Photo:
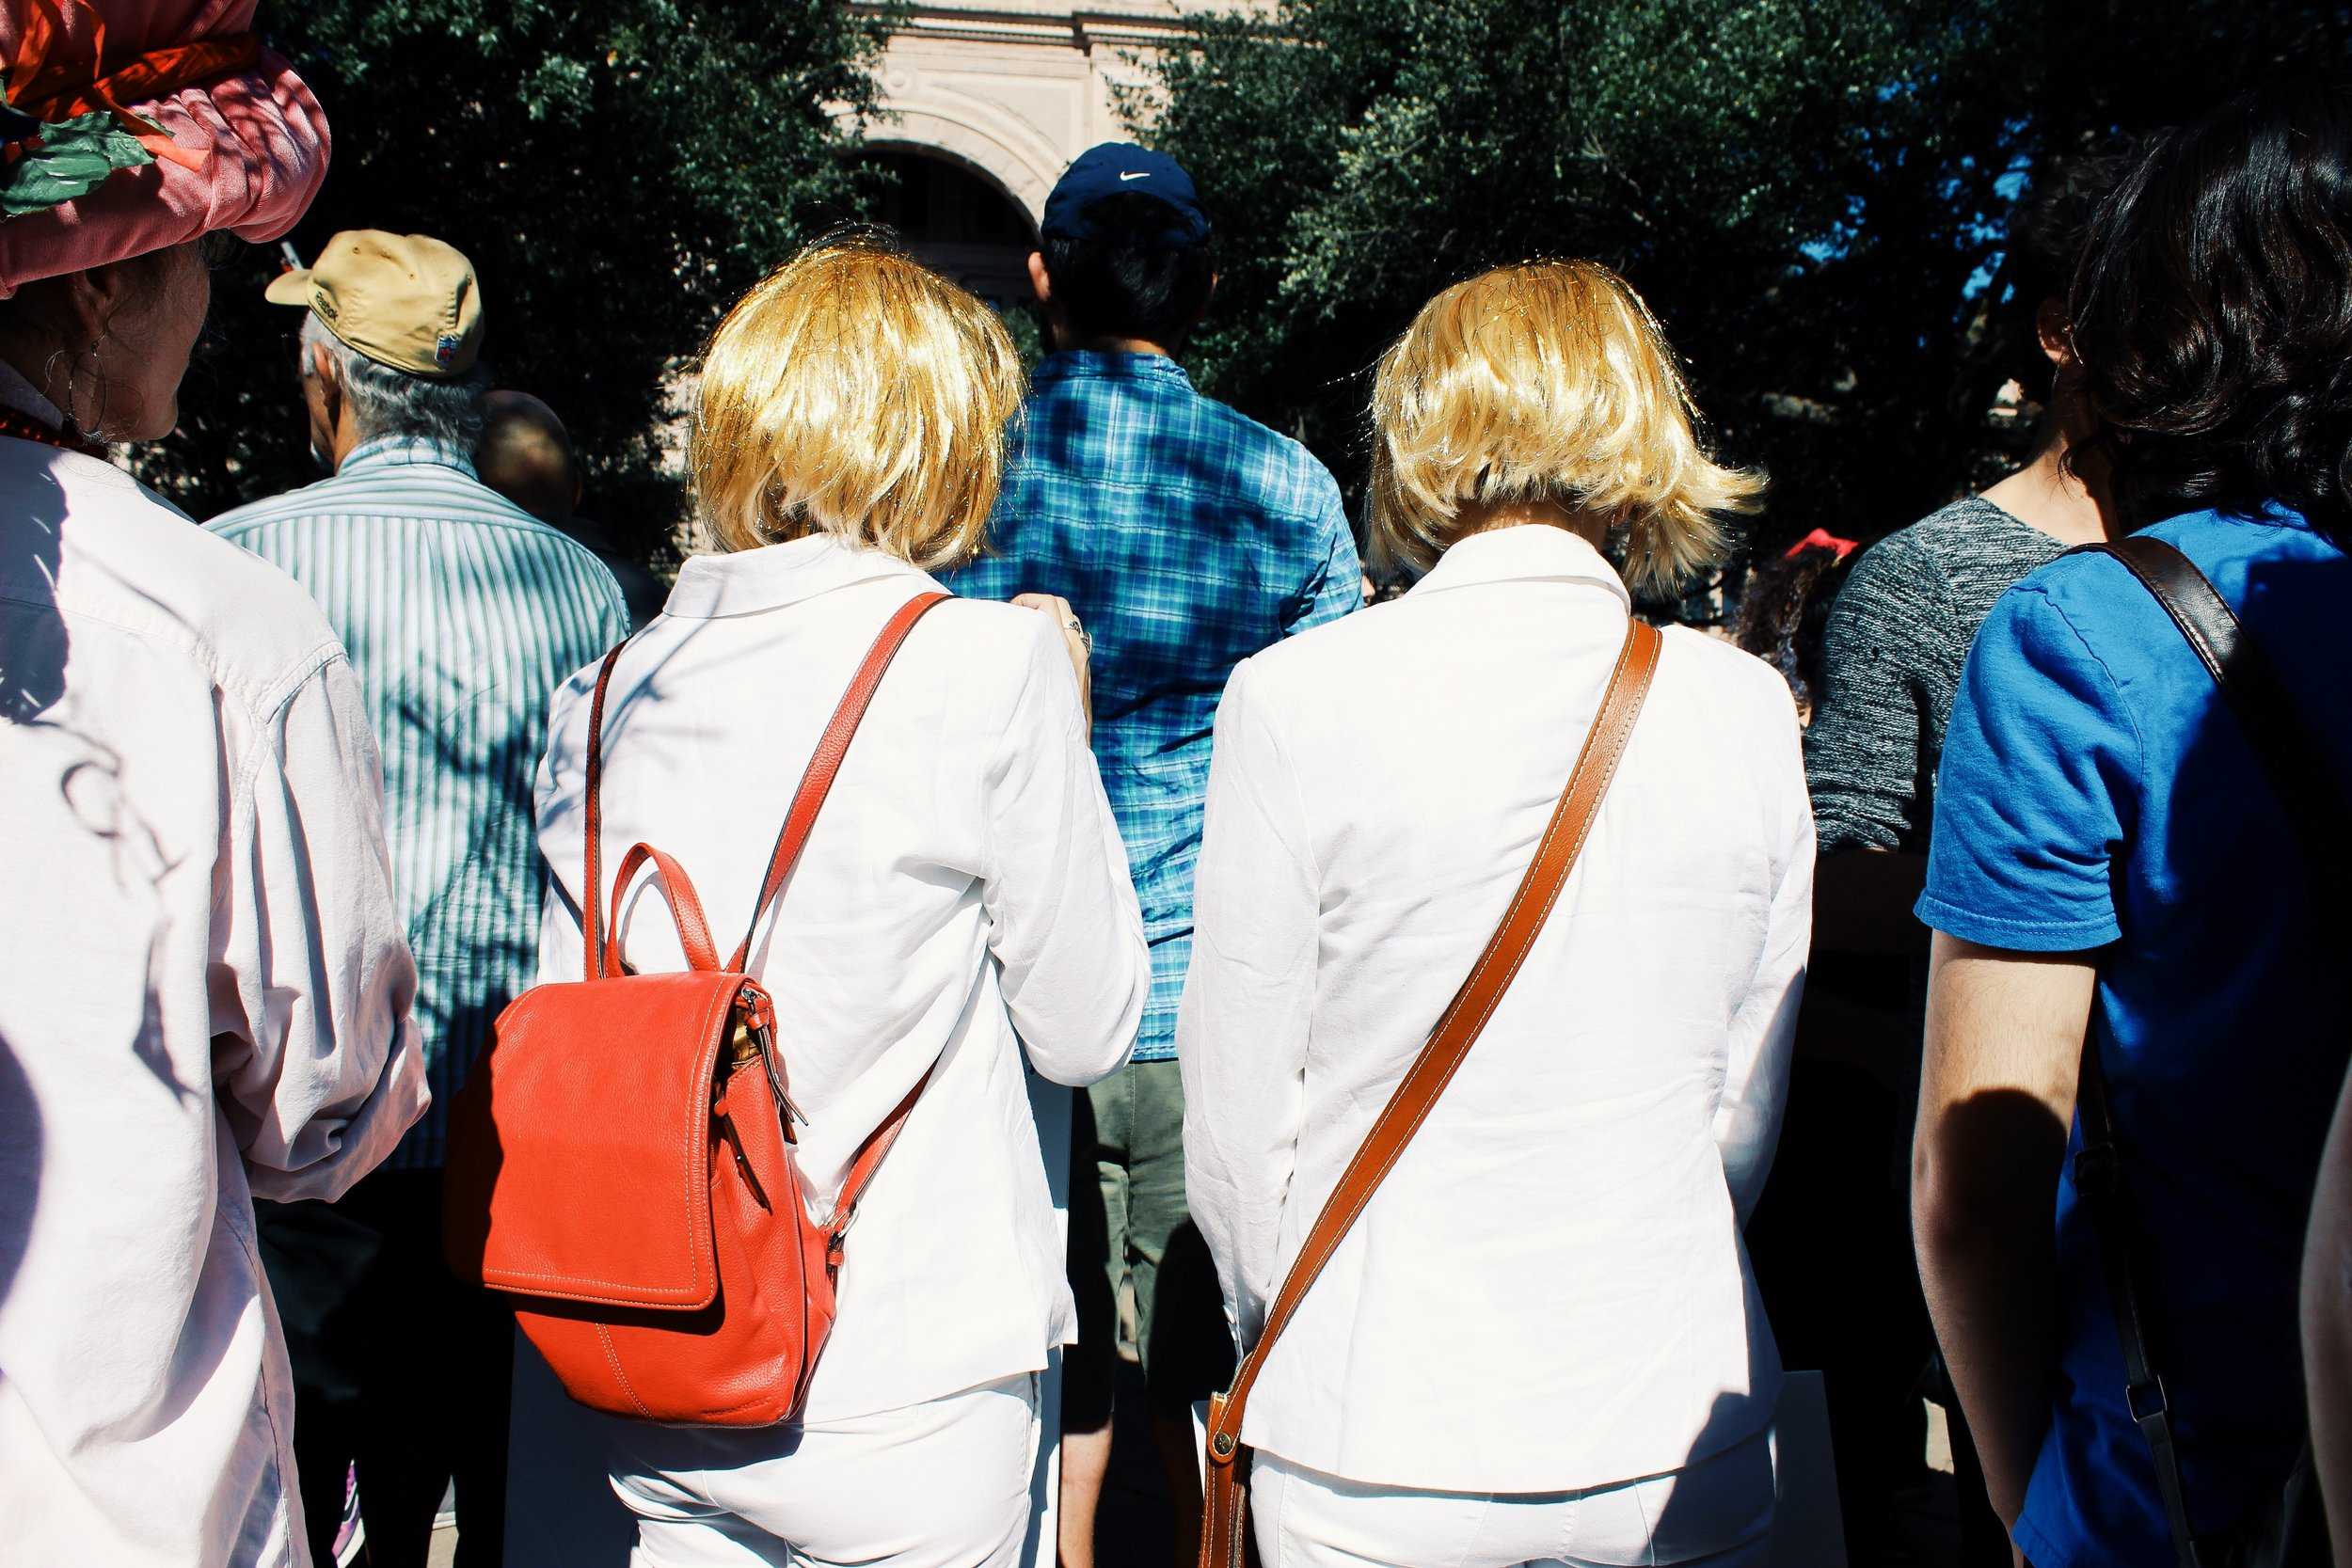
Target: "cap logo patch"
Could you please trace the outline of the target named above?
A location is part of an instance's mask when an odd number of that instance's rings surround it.
[[[1151,178],[1149,170],[1138,172],[1121,172],[1119,177],[1121,182]]]
[[[454,361],[462,345],[462,339],[455,335],[443,335],[437,338],[436,356],[437,362],[444,368],[450,367]]]

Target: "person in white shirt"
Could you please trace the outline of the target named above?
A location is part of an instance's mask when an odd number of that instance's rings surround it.
[[[49,209],[8,218],[0,244],[0,858],[10,885],[0,913],[0,1550],[9,1563],[147,1568],[306,1568],[287,1352],[259,1259],[252,1198],[334,1198],[382,1160],[428,1104],[422,1061],[409,1017],[417,978],[392,894],[379,757],[358,680],[326,619],[289,578],[216,537],[105,460],[105,444],[153,442],[176,425],[179,387],[210,304],[206,231],[271,239],[295,223],[326,173],[325,120],[282,58],[250,49],[177,55],[128,105],[171,137],[176,153]],[[252,0],[202,9],[106,0],[75,13],[92,25],[43,32],[25,7],[0,8],[0,53],[67,96],[96,79],[101,37],[111,61],[224,37],[250,44]]]
[[[772,995],[795,1098],[806,1117],[797,1158],[816,1192],[834,1191],[858,1143],[940,1062],[862,1205],[832,1331],[799,1422],[754,1432],[613,1422],[612,1479],[638,1523],[638,1564],[857,1563],[884,1568],[1013,1563],[1024,1544],[1039,1423],[1036,1376],[1075,1334],[1075,1315],[1022,1064],[1071,1086],[1096,1081],[1126,1061],[1149,989],[1149,958],[1126,860],[1088,743],[1083,635],[1062,601],[946,603],[918,624],[879,687],[798,865],[751,950],[750,970]],[[600,814],[607,846],[651,842],[681,862],[720,930],[745,926],[788,800],[839,697],[883,623],[977,545],[1002,473],[1004,425],[1020,403],[1019,362],[994,313],[961,290],[877,243],[821,243],[756,287],[723,322],[706,356],[690,445],[698,522],[711,547],[686,560],[665,609],[621,656],[607,699]],[[541,846],[559,889],[546,914],[541,974],[555,980],[579,974],[585,744],[595,669],[558,692],[538,790]],[[686,967],[666,904],[647,879],[615,911],[625,960],[647,972]]]
[[[1488,1026],[1273,1349],[1246,1416],[1257,1542],[1274,1565],[1762,1562],[1774,1497],[1768,1437],[1781,1371],[1739,1234],[1770,1167],[1808,940],[1813,837],[1790,691],[1770,667],[1724,643],[1676,627],[1579,865]],[[1597,264],[1545,261],[1500,269],[1438,294],[1379,365],[1371,526],[1374,556],[1425,574],[1407,595],[1267,650],[1236,670],[1217,713],[1193,960],[1181,1018],[1190,1195],[1245,1351],[1320,1208],[1494,929],[1536,848],[1628,632],[1630,597],[1600,546],[1621,531],[1635,585],[1669,589],[1720,551],[1714,514],[1750,506],[1762,482],[1708,458],[1667,345],[1633,291]]]

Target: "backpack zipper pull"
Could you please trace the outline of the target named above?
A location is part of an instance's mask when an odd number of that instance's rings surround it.
[[[772,1212],[772,1207],[749,1160],[737,1130],[729,1115],[723,1111],[714,1111],[713,1116],[713,1129],[728,1147],[740,1175],[763,1211]]]

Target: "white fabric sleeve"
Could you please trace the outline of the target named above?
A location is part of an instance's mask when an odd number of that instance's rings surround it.
[[[241,778],[230,779],[230,814],[215,890],[209,973],[215,1084],[256,1196],[269,1199],[335,1198],[383,1160],[430,1102],[421,1045],[410,1013],[418,981],[392,890],[379,754],[356,675],[341,655],[326,661],[260,723]]]
[[[1178,1025],[1178,1053],[1184,1090],[1187,1198],[1190,1212],[1216,1262],[1238,1344],[1255,1343],[1276,1288],[1279,1231],[1304,1119],[1304,1077],[1316,983],[1319,891],[1308,845],[1302,796],[1272,730],[1250,701],[1247,662],[1231,678],[1216,716],[1202,849],[1197,871],[1194,951]]]
[[[1131,1053],[1151,988],[1150,956],[1123,846],[1088,740],[1085,716],[1060,630],[1050,617],[1034,613],[1029,662],[984,783],[986,836],[982,895],[993,927],[990,942],[1012,1021],[1037,1072],[1057,1083],[1081,1087],[1123,1066]]]
[[[1756,763],[1774,803],[1772,866],[1776,881],[1767,918],[1762,953],[1744,999],[1731,1020],[1725,1076],[1714,1123],[1715,1136],[1740,1222],[1746,1224],[1769,1178],[1784,1109],[1792,1050],[1810,946],[1816,838],[1804,771],[1800,725],[1785,687],[1779,688],[1788,717],[1760,742]]]

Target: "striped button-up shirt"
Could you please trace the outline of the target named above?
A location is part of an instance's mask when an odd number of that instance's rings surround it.
[[[389,437],[355,448],[333,478],[215,518],[208,528],[287,571],[316,599],[350,654],[381,743],[396,892],[420,975],[416,1006],[434,1103],[389,1164],[416,1169],[442,1163],[446,1105],[485,1043],[498,1011],[534,977],[544,873],[535,850],[532,792],[550,696],[563,681],[628,633],[628,614],[613,578],[593,553],[483,486],[465,454],[424,441]]]
[[[1176,1015],[1191,951],[1193,890],[1216,705],[1233,666],[1279,640],[1345,613],[1361,604],[1361,569],[1335,481],[1304,448],[1196,391],[1183,368],[1163,355],[1073,353],[1054,354],[1038,368],[1025,412],[1021,448],[1009,467],[991,529],[991,552],[948,579],[964,595],[1001,598],[1034,591],[1065,596],[1092,636],[1093,747],[1122,834],[1152,950],[1154,984],[1133,1056],[1148,1062],[1174,1056]]]

